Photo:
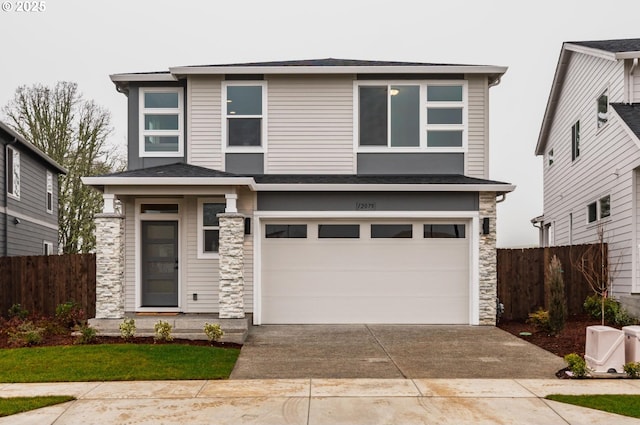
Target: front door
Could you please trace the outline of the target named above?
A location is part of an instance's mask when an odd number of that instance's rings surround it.
[[[141,269],[142,285],[142,307],[178,307],[178,221],[141,221],[142,238]]]

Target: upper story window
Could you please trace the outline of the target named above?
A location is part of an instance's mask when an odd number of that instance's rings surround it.
[[[432,82],[424,83],[400,82],[393,84],[382,84],[378,82],[357,82],[358,117],[358,145],[363,148],[408,148],[446,150],[459,150],[465,147],[466,114],[465,107],[465,84],[461,82]]]
[[[578,119],[572,127],[571,143],[572,161],[575,161],[580,155],[580,122]]]
[[[8,195],[16,199],[20,199],[21,174],[20,173],[20,152],[13,148],[8,146],[6,150],[6,166],[7,188]]]
[[[46,211],[51,214],[53,211],[53,176],[51,172],[47,170],[46,175],[46,197],[45,201],[46,205]]]
[[[587,222],[592,223],[610,216],[611,212],[610,199],[610,195],[607,195],[587,205]]]
[[[265,132],[266,128],[264,111],[266,108],[265,83],[249,82],[244,83],[234,82],[225,84],[226,91],[224,110],[226,111],[225,116],[226,144],[227,148],[240,148],[244,151],[248,148],[262,148],[265,144]]]
[[[608,91],[606,90],[597,98],[597,129],[604,127],[608,121]]]
[[[140,88],[140,157],[183,157],[184,146],[183,137],[184,110],[183,101],[183,88]]]

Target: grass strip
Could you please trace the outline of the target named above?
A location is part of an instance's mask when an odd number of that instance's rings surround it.
[[[184,380],[207,379],[228,379],[239,354],[240,349],[172,344],[104,344],[102,345],[86,345],[37,347],[0,350],[0,382],[15,383],[44,382],[115,381],[144,380]]]
[[[546,397],[546,399],[599,410],[636,418],[640,418],[640,395],[622,395],[614,394],[592,395],[571,395],[551,394]]]
[[[7,416],[40,408],[75,400],[75,397],[69,396],[40,396],[38,397],[22,397],[0,398],[0,417]]]

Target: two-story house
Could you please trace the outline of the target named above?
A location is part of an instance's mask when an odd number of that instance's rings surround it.
[[[640,315],[640,302],[632,294],[640,292],[639,250],[640,184],[640,72],[637,65],[640,58],[640,39],[565,42],[562,46],[536,148],[535,154],[543,157],[544,199],[544,214],[532,221],[540,228],[540,238],[542,246],[579,244],[597,242],[600,228],[609,247],[609,260],[615,270],[612,277],[612,295],[619,299],[633,314]]]
[[[3,187],[0,197],[0,256],[50,255],[58,253],[58,178],[60,174],[66,174],[66,170],[4,123],[0,121],[0,181]]]
[[[489,180],[489,89],[500,81],[506,67],[325,59],[296,61],[176,67],[164,72],[117,74],[110,78],[128,100],[128,171],[83,180],[104,193],[105,211],[97,218],[98,260],[97,318],[121,318],[128,313],[218,313],[220,318],[241,318],[251,312],[255,324],[352,323],[494,324],[496,319],[496,273],[495,269],[496,203],[515,187],[510,184]],[[122,212],[113,207],[116,199],[123,205]]]

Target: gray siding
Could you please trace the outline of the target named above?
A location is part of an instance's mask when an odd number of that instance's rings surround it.
[[[479,207],[478,192],[259,192],[258,197],[258,210],[265,211],[355,211],[359,210],[396,211],[477,211]]]
[[[226,171],[231,173],[257,175],[264,173],[264,154],[260,153],[228,153],[225,157]]]
[[[464,153],[360,153],[357,155],[358,161],[358,165],[357,174],[365,175],[394,174],[464,174]]]
[[[181,82],[177,83],[166,83],[161,85],[141,84],[130,83],[128,98],[128,169],[130,170],[170,164],[181,162],[185,162],[185,156],[181,157],[140,157],[139,146],[139,87],[186,87],[186,82]],[[188,131],[189,125],[187,117],[186,107],[185,105],[183,130],[184,130],[183,141],[186,144],[187,139],[186,134]],[[184,96],[184,105],[188,102],[186,90]],[[186,147],[182,152],[187,152]]]
[[[7,231],[9,242],[7,256],[43,255],[43,242],[45,241],[53,243],[53,252],[57,252],[57,241],[58,235],[56,230],[33,223],[26,220],[20,220],[20,224],[16,224],[13,216],[9,216]]]

